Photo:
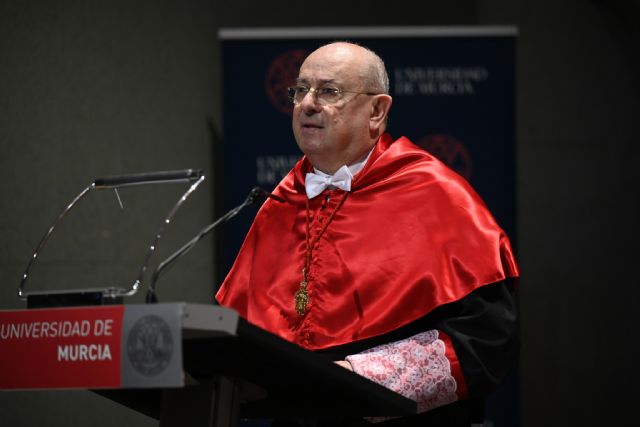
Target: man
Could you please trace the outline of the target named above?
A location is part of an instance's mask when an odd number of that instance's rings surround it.
[[[381,59],[371,50],[341,41],[321,47],[305,58],[295,86],[288,91],[294,104],[293,133],[304,156],[273,192],[286,202],[266,201],[259,212],[232,268],[216,297],[221,304],[234,308],[249,321],[307,349],[325,353],[341,365],[417,401],[421,415],[385,421],[394,425],[469,425],[471,400],[483,397],[508,374],[517,354],[517,320],[512,281],[519,275],[508,239],[467,182],[404,137],[395,141],[384,131],[392,102],[386,70]],[[365,421],[343,420],[341,426]],[[326,425],[339,425],[335,419]]]

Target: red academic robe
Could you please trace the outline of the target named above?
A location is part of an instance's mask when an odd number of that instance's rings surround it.
[[[286,202],[268,199],[260,209],[233,266],[216,297],[221,304],[235,309],[250,322],[310,350],[325,349],[385,334],[427,315],[439,306],[459,300],[480,287],[517,276],[518,270],[509,241],[480,198],[465,180],[438,160],[403,137],[394,141],[386,133],[378,141],[365,167],[354,179],[350,194],[340,190],[328,190],[309,202],[311,240],[321,231],[342,199],[346,197],[314,248],[308,279],[309,304],[303,316],[295,311],[294,295],[299,288],[306,254],[307,200],[304,184],[306,173],[312,170],[312,166],[304,156],[273,191]]]

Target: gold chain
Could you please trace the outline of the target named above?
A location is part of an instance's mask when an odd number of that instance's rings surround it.
[[[342,198],[336,206],[321,230],[314,238],[311,242],[310,233],[310,203],[308,197],[306,201],[306,244],[305,265],[302,271],[302,278],[299,288],[294,295],[295,305],[295,309],[298,315],[302,316],[306,313],[310,298],[307,287],[308,287],[308,275],[311,264],[313,250],[335,216],[339,208],[341,207],[349,193],[345,192]]]

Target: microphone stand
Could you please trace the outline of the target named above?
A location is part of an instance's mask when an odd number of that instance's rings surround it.
[[[202,229],[198,234],[179,249],[159,264],[152,275],[148,290],[146,296],[146,303],[157,303],[156,283],[161,273],[174,263],[178,259],[190,251],[198,242],[219,225],[226,222],[235,216],[246,207],[254,204],[262,196],[270,197],[280,202],[285,202],[285,200],[278,196],[272,194],[259,187],[254,187],[249,193],[243,203],[235,207],[211,224]]]

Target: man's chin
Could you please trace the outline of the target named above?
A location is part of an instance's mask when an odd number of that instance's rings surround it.
[[[304,138],[299,139],[298,144],[299,148],[307,155],[312,154],[319,154],[323,152],[326,146],[326,144],[324,140],[316,138],[306,138],[302,137]]]

